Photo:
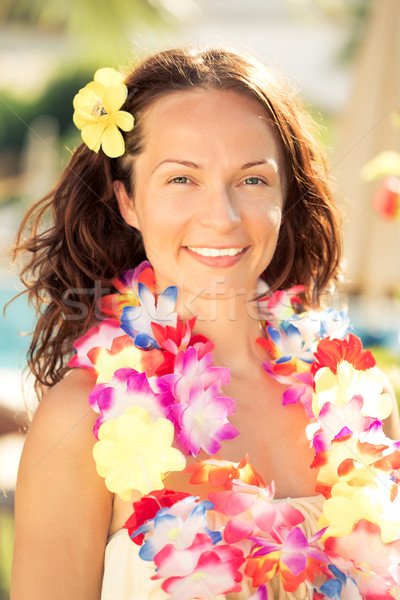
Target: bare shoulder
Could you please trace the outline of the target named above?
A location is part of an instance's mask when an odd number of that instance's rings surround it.
[[[37,409],[28,432],[20,467],[19,480],[29,474],[25,470],[32,468],[34,462],[37,468],[42,461],[49,466],[55,457],[59,463],[60,454],[68,452],[69,457],[79,453],[83,462],[90,456],[86,452],[82,452],[83,448],[92,446],[94,441],[91,432],[97,416],[91,409],[88,403],[88,396],[95,382],[88,372],[83,369],[77,369],[68,374],[65,378],[46,392]]]
[[[60,570],[63,564],[69,573],[61,587],[66,598],[99,598],[105,547],[111,518],[112,506],[112,494],[107,490],[103,480],[97,473],[92,453],[95,440],[92,430],[97,417],[88,404],[88,396],[94,384],[93,378],[82,368],[73,371],[46,393],[36,412],[27,437],[20,464],[16,494],[16,526],[13,571],[12,599],[25,598],[28,587],[31,599],[64,598],[60,591]]]
[[[60,381],[55,385],[46,391],[43,398],[38,407],[33,424],[39,419],[44,419],[49,418],[57,420],[77,416],[79,413],[88,412],[90,408],[87,401],[89,394],[96,382],[87,369],[73,369]]]
[[[393,386],[385,374],[385,385],[383,391],[389,394],[392,399],[393,404],[393,408],[392,412],[389,417],[385,420],[383,424],[383,428],[387,436],[394,440],[400,440],[400,421],[399,410],[397,401]]]

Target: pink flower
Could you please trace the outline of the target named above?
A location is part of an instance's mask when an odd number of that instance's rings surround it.
[[[223,491],[209,494],[209,498],[214,505],[215,510],[232,517],[227,524],[224,531],[224,538],[227,543],[234,543],[245,538],[267,532],[272,536],[278,536],[281,526],[294,526],[304,521],[304,517],[301,512],[291,507],[284,502],[272,502],[275,490],[273,482],[268,488],[262,488],[244,483],[240,480],[233,480],[231,491]]]
[[[73,346],[77,353],[68,361],[68,366],[72,368],[79,367],[89,368],[93,369],[93,363],[87,355],[90,350],[94,348],[101,347],[110,350],[113,342],[116,338],[126,336],[125,332],[120,327],[119,322],[115,319],[106,319],[89,329],[87,333],[75,340]]]
[[[356,580],[361,595],[364,600],[393,600],[393,595],[389,592],[400,587],[400,540],[387,543],[383,543],[379,526],[365,520],[359,520],[350,535],[342,537],[329,537],[325,542],[325,549],[333,563],[341,570],[349,570],[352,577]]]
[[[297,294],[304,292],[304,286],[299,285],[286,290],[276,290],[270,297],[262,298],[259,303],[260,316],[268,322],[275,321],[273,320],[281,321],[289,319],[294,314],[294,310],[293,306],[296,304],[301,304],[301,300]]]
[[[366,432],[374,425],[381,422],[371,417],[366,417],[362,416],[362,409],[364,402],[362,396],[354,396],[348,403],[341,406],[337,406],[330,402],[326,402],[323,406],[318,416],[318,421],[321,427],[320,431],[316,433],[313,439],[313,444],[316,452],[330,449],[332,439],[341,437],[345,435],[352,434],[360,435],[362,432]]]
[[[200,540],[199,543],[194,543],[191,548],[182,551],[176,550],[172,544],[167,546],[155,556],[154,560],[159,569],[158,576],[165,577],[167,572],[172,572],[179,575],[167,578],[162,585],[163,590],[170,594],[170,600],[191,600],[195,598],[205,598],[233,592],[237,592],[241,590],[240,582],[243,577],[239,570],[244,561],[243,551],[236,547],[223,545],[210,548],[204,540]]]

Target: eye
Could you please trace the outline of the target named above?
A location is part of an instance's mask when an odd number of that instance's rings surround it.
[[[257,177],[249,177],[245,179],[244,182],[247,185],[258,185],[263,184],[261,185],[266,185],[266,182],[261,179]]]
[[[180,177],[176,177],[171,180],[170,183],[184,184],[189,182],[189,180],[187,177],[183,176],[178,176]]]

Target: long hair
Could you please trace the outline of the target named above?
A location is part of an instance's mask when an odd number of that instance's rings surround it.
[[[28,353],[28,364],[36,378],[37,384],[51,386],[61,379],[68,368],[66,363],[72,351],[72,342],[94,322],[97,296],[110,292],[113,278],[122,271],[135,266],[146,258],[140,233],[122,220],[112,182],[120,179],[132,195],[135,184],[129,158],[141,153],[144,147],[143,124],[147,111],[155,101],[170,93],[197,88],[234,90],[256,100],[262,107],[276,134],[285,167],[285,198],[282,224],[275,254],[264,275],[272,290],[302,284],[306,287],[305,302],[310,307],[318,304],[318,295],[337,275],[341,251],[337,215],[324,155],[313,134],[313,124],[297,96],[283,78],[254,59],[223,49],[194,50],[172,49],[153,55],[134,68],[125,80],[128,90],[127,100],[122,108],[135,116],[135,128],[125,135],[126,155],[117,159],[107,157],[101,150],[96,154],[82,144],[75,151],[59,182],[50,193],[29,209],[19,230],[13,256],[27,251],[30,257],[20,273],[30,302],[35,304],[39,316]]]

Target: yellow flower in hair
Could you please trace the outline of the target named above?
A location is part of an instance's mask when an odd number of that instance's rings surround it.
[[[160,418],[151,423],[149,413],[146,409],[139,407],[134,407],[127,410],[118,418],[104,423],[100,426],[98,434],[99,440],[93,448],[93,454],[99,475],[105,478],[106,485],[109,490],[116,493],[125,501],[129,500],[133,490],[139,490],[142,494],[146,494],[153,490],[163,489],[162,475],[170,471],[179,471],[184,469],[186,462],[184,455],[178,450],[171,447],[174,436],[174,426],[168,419]]]
[[[72,119],[79,130],[80,128],[83,141],[91,150],[98,152],[101,146],[106,155],[112,158],[124,155],[125,145],[123,137],[119,129],[126,131],[132,131],[134,124],[134,118],[129,112],[119,110],[126,100],[127,96],[127,88],[123,81],[123,75],[111,68],[103,68],[96,71],[94,80],[81,89],[74,99],[73,104],[75,111]]]

